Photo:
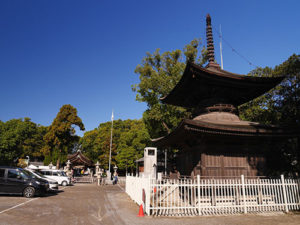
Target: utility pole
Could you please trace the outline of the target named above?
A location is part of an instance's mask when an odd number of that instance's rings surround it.
[[[109,161],[109,177],[110,175],[109,179],[110,181],[111,177],[111,157],[112,143],[113,128],[113,120],[114,118],[113,111],[112,109],[112,114],[111,119],[112,123],[111,121],[111,133],[110,142],[110,146]]]

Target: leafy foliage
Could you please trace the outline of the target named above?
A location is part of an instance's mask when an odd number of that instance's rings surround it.
[[[141,157],[143,150],[146,145],[150,140],[149,135],[145,127],[144,123],[140,120],[115,120],[113,126],[113,135],[112,154],[112,158],[111,165],[117,165],[119,169],[124,170],[127,168],[131,168],[131,169],[135,167],[134,161],[139,157]],[[98,128],[91,131],[85,132],[84,136],[81,138],[80,142],[83,153],[88,157],[95,162],[98,161],[100,162],[102,168],[108,169],[109,154],[110,146],[111,122],[107,122],[105,123],[101,123]]]
[[[43,157],[42,154],[41,149],[44,145],[43,138],[47,128],[36,124],[31,121],[30,118],[25,118],[23,119],[13,119],[6,122],[0,121],[0,164],[11,164],[19,158],[24,158],[29,155],[30,159],[36,158],[40,159]]]
[[[202,45],[200,39],[195,39],[190,44],[186,45],[183,51],[180,50],[168,51],[161,54],[158,49],[152,54],[146,52],[146,57],[144,57],[141,64],[136,67],[135,73],[139,75],[140,83],[133,85],[131,90],[137,92],[136,99],[138,101],[147,103],[148,108],[143,115],[143,119],[149,132],[151,137],[157,137],[162,136],[178,125],[179,122],[184,118],[188,117],[192,114],[184,108],[160,103],[160,98],[166,96],[171,91],[181,78],[187,61],[190,61],[202,65],[207,61],[206,50]],[[199,49],[201,53],[198,57]]]
[[[135,161],[143,156],[144,149],[150,141],[150,137],[147,131],[144,123],[140,120],[137,121],[131,125],[130,130],[121,134],[119,141],[117,151],[118,149],[118,154],[116,157],[117,164],[119,168],[127,171],[129,168],[133,173],[133,169],[137,166],[136,165]]]
[[[70,105],[63,105],[60,110],[56,117],[48,129],[47,133],[44,137],[45,145],[43,148],[43,152],[45,156],[45,161],[44,159],[45,164],[49,164],[51,162],[57,162],[57,166],[61,162],[66,162],[67,154],[70,153],[74,144],[79,141],[79,137],[75,134],[75,130],[74,126],[78,126],[81,130],[85,130],[82,120],[78,117],[76,108]]]

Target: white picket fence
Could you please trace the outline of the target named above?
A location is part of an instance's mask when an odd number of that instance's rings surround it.
[[[248,213],[271,212],[296,210],[300,210],[300,184],[299,179],[284,179],[283,174],[280,179],[245,179],[243,174],[240,179],[200,179],[200,175],[195,179],[184,179],[174,180],[166,179],[158,180],[151,178],[145,178],[130,176],[126,176],[126,192],[138,205],[143,204],[145,212],[149,215],[178,216],[210,215],[225,214]]]
[[[73,182],[76,183],[93,183],[95,179],[91,176],[89,175],[87,176],[77,176],[73,178]]]

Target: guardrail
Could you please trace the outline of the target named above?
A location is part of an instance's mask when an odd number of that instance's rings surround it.
[[[300,194],[299,196],[300,184],[299,179],[284,179],[283,174],[280,179],[245,179],[243,175],[239,178],[235,179],[200,179],[200,175],[195,179],[176,179],[178,180],[166,179],[158,180],[151,178],[145,178],[129,176],[126,177],[126,192],[138,205],[143,204],[145,212],[149,215],[180,216],[229,214],[242,213],[253,213],[266,212],[300,210]]]

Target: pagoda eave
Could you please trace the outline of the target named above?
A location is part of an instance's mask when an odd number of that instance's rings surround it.
[[[222,103],[227,104],[231,104],[235,106],[238,106],[260,96],[274,87],[281,82],[284,78],[283,76],[277,77],[256,77],[236,74],[228,72],[227,71],[212,67],[205,68],[189,62],[186,67],[183,75],[181,79],[170,93],[161,99],[163,103],[190,108],[194,108],[200,105],[208,106],[210,105]]]
[[[275,139],[284,139],[296,137],[300,137],[300,131],[295,129],[288,129],[276,126],[269,126],[245,121],[241,121],[241,123],[231,124],[226,124],[210,123],[208,122],[185,119],[180,124],[175,130],[166,136],[155,139],[152,139],[153,144],[160,147],[175,146],[179,146],[178,140],[193,140],[197,139],[197,134],[199,137],[206,136],[231,137],[244,137],[248,139],[254,138]]]

